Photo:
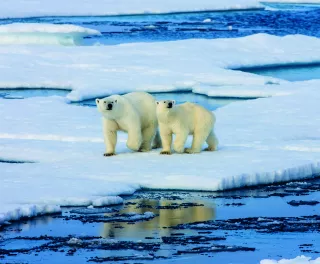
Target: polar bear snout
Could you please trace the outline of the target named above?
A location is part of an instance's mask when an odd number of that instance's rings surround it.
[[[172,108],[173,104],[172,102],[168,102],[168,104],[167,108]]]
[[[112,110],[113,106],[113,104],[112,103],[108,103],[107,106],[107,110]]]

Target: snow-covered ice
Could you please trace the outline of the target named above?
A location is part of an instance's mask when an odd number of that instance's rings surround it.
[[[1,87],[57,87],[74,89],[68,99],[77,100],[110,93],[117,93],[142,89],[149,91],[155,90],[202,89],[204,94],[218,91],[221,95],[224,89],[215,85],[225,85],[226,92],[241,95],[263,92],[263,96],[275,96],[256,100],[233,103],[216,111],[217,121],[216,130],[220,143],[219,151],[210,153],[204,152],[197,155],[181,155],[161,156],[158,150],[147,153],[133,153],[126,148],[126,134],[119,132],[117,150],[118,156],[103,158],[104,147],[102,134],[101,115],[96,109],[69,104],[66,98],[56,96],[43,98],[37,97],[20,100],[0,99],[0,161],[28,161],[33,163],[12,164],[0,162],[0,224],[22,217],[59,211],[62,205],[101,206],[123,202],[119,195],[131,194],[140,188],[203,190],[219,190],[313,177],[320,173],[320,137],[319,80],[293,83],[231,70],[226,68],[270,64],[313,62],[320,61],[320,39],[301,36],[276,37],[260,34],[254,36],[229,40],[193,40],[164,43],[140,44],[129,44],[110,47],[48,47],[6,46],[0,47]]]
[[[100,33],[99,31],[74,25],[68,24],[58,24],[38,23],[11,23],[13,24],[8,24],[0,25],[0,33],[55,33],[82,33],[88,35],[99,35]]]
[[[83,37],[94,35],[98,35],[102,34],[99,31],[91,29],[73,25],[59,25],[43,23],[13,23],[11,24],[0,25],[0,45],[8,45],[12,44],[14,45],[31,44],[44,45],[42,44],[51,45],[81,45]]]
[[[260,264],[320,264],[320,258],[315,259],[313,260],[312,258],[308,257],[301,255],[303,256],[299,256],[293,259],[286,259],[278,260],[280,261],[266,259],[261,261]]]
[[[53,88],[69,89],[73,91],[67,96],[69,100],[76,101],[109,95],[115,93],[124,93],[136,90],[151,91],[155,92],[181,90],[220,96],[262,97],[289,93],[287,89],[281,90],[286,86],[272,85],[287,82],[270,77],[261,76],[243,72],[230,70],[236,68],[269,65],[312,63],[320,62],[320,39],[301,35],[296,35],[280,37],[264,34],[259,34],[246,37],[233,39],[216,39],[212,40],[200,39],[195,39],[171,42],[143,43],[125,44],[114,46],[92,46],[88,47],[78,46],[74,47],[50,46],[0,46],[1,75],[0,88],[41,88],[45,87]],[[222,88],[218,86],[226,86]]]
[[[49,16],[93,16],[116,15],[152,14],[172,13],[183,12],[216,11],[219,10],[237,10],[262,8],[262,5],[256,0],[227,0],[221,1],[201,0],[195,1],[173,0],[175,1],[165,0],[160,1],[156,0],[94,0],[90,1],[84,0],[67,0],[69,1],[58,0],[54,1],[50,0],[35,0],[31,1],[19,0],[12,0],[8,1],[1,1],[0,18],[30,17]]]
[[[99,204],[103,201],[108,204],[107,196],[132,193],[140,187],[169,189],[218,190],[312,177],[320,172],[320,130],[319,87],[320,81],[308,81],[290,95],[233,103],[216,111],[217,121],[216,131],[221,144],[218,152],[208,153],[204,152],[198,155],[182,155],[160,156],[158,150],[147,153],[133,153],[126,148],[126,134],[119,132],[117,151],[119,155],[109,158],[103,157],[104,147],[102,138],[101,117],[96,109],[67,104],[62,97],[32,98],[16,101],[1,99],[0,110],[1,121],[0,140],[1,160],[30,160],[36,163],[14,164],[0,163],[1,178],[0,193],[0,208],[2,215],[2,222],[11,220],[11,213],[22,205],[80,205],[85,206]],[[73,140],[64,141],[65,137]],[[28,139],[27,135],[33,136]]]

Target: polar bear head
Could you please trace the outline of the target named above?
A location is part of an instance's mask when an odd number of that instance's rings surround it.
[[[175,103],[175,101],[173,100],[161,100],[156,102],[157,106],[157,111],[160,112],[164,112],[169,111],[174,107]]]
[[[118,117],[122,115],[122,99],[120,95],[111,95],[113,96],[106,97],[102,99],[96,99],[96,104],[99,112],[101,112],[104,117],[108,119],[115,119],[120,118]]]

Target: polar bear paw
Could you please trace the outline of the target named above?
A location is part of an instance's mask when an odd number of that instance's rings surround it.
[[[103,156],[107,157],[111,156],[115,156],[117,154],[113,153],[104,153]]]
[[[147,152],[151,150],[151,148],[148,148],[145,147],[141,148],[137,151],[140,152]]]
[[[161,151],[160,154],[163,155],[171,155],[171,151]]]
[[[185,148],[184,151],[185,153],[192,154],[199,153],[199,151],[197,151],[191,148]]]
[[[217,149],[213,147],[208,147],[203,150],[205,151],[214,151]]]

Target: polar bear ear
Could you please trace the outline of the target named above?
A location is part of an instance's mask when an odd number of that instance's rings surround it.
[[[96,104],[98,105],[100,100],[101,99],[96,99]]]

